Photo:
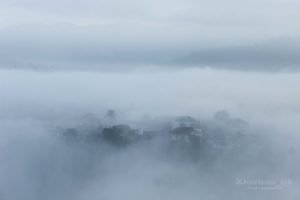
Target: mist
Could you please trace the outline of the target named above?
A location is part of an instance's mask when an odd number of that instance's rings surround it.
[[[300,0],[257,0],[247,1],[229,0],[225,1],[215,0],[164,0],[112,0],[108,1],[98,0],[0,0],[0,200],[200,200],[249,200],[282,199],[299,200],[300,158],[299,152],[300,86],[300,16]]]
[[[212,199],[299,199],[299,138],[300,96],[299,91],[300,73],[282,72],[276,73],[223,70],[208,68],[164,69],[157,66],[149,68],[118,72],[67,70],[46,71],[1,69],[0,74],[0,198],[4,200],[67,199],[89,200],[104,199],[108,200],[161,199]],[[174,121],[183,116],[190,116],[181,118],[195,121],[195,127],[208,135],[208,141],[214,141],[213,137],[229,134],[238,130],[247,139],[235,147],[212,145],[203,150],[190,148],[190,143],[174,142],[169,134],[174,132]],[[141,138],[147,131],[158,133],[152,140],[140,139],[125,145],[116,145],[102,134],[123,123]]]

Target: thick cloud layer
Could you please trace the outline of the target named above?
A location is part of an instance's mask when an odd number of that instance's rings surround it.
[[[225,1],[151,1],[145,0],[137,2],[116,0],[107,2],[90,0],[86,1],[39,1],[35,0],[13,1],[0,1],[0,59],[1,67],[62,68],[86,68],[89,64],[91,68],[102,69],[110,63],[110,68],[118,69],[120,63],[137,67],[154,64],[167,65],[179,64],[185,66],[191,63],[200,67],[208,65],[215,67],[233,66],[239,69],[298,69],[299,63],[299,38],[300,32],[298,24],[300,6],[298,0],[271,0],[244,2],[235,0]],[[264,45],[268,42],[272,44]]]
[[[0,70],[0,131],[1,135],[0,150],[0,196],[2,200],[69,199],[105,199],[112,200],[121,198],[125,200],[140,199],[185,199],[192,200],[202,198],[214,200],[223,199],[281,199],[286,198],[294,200],[299,199],[299,148],[299,128],[298,124],[299,114],[299,73],[284,73],[278,74],[222,71],[193,69],[189,70],[118,73],[72,72],[68,71],[46,72],[15,70]],[[70,128],[78,129],[82,135],[98,130],[103,123],[103,116],[110,107],[117,111],[117,123],[130,125],[134,129],[154,130],[161,129],[167,121],[177,116],[190,115],[197,119],[210,130],[206,133],[226,134],[231,126],[230,120],[211,129],[217,119],[227,117],[222,114],[212,119],[215,111],[225,109],[229,111],[233,119],[240,117],[248,121],[249,130],[242,132],[249,140],[242,147],[251,146],[247,151],[236,151],[235,157],[228,153],[229,149],[223,149],[218,160],[212,163],[204,160],[195,161],[171,155],[181,155],[190,146],[180,145],[170,151],[163,137],[148,144],[140,143],[124,148],[115,148],[104,142],[98,143],[99,138],[84,140],[79,139],[71,132],[71,138],[62,138],[62,133]],[[243,161],[243,166],[235,162],[239,159]]]

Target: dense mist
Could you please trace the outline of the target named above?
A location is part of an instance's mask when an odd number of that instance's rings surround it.
[[[300,0],[253,0],[249,1],[231,0],[138,0],[0,0],[0,200],[270,200],[300,200],[300,125],[300,25]]]
[[[300,73],[283,72],[279,73],[250,72],[223,70],[190,68],[186,69],[160,69],[158,65],[151,68],[121,72],[77,71],[66,70],[54,71],[45,71],[0,69],[0,200],[36,200],[40,199],[59,200],[117,200],[184,199],[191,200],[206,199],[210,200],[257,199],[299,199],[299,170],[300,158],[299,154],[300,80]]]

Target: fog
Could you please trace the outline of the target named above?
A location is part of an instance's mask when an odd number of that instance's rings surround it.
[[[300,157],[299,153],[300,85],[300,25],[300,0],[254,0],[250,1],[190,0],[181,1],[175,0],[112,0],[108,1],[98,0],[0,0],[0,200],[148,200],[152,199],[173,200],[232,200],[299,199]]]
[[[210,68],[161,69],[160,65],[128,71],[93,71],[67,70],[45,71],[0,69],[0,199],[7,200],[64,199],[87,200],[102,199],[106,200],[165,199],[206,199],[210,200],[229,199],[299,199],[299,157],[300,73],[283,72],[275,73],[223,70],[217,70]],[[194,150],[184,143],[169,143],[168,134],[175,132],[171,125],[179,116],[190,116],[198,121],[206,134],[227,134],[235,129],[235,122],[242,123],[242,133],[248,140],[229,151],[226,146],[215,154],[207,154],[201,150]],[[97,134],[100,126],[104,128],[102,134],[112,125],[125,124],[138,132],[158,130],[160,135],[150,140],[138,140],[125,146],[116,146],[103,136],[99,139]],[[108,119],[106,115],[113,116],[113,123]],[[243,150],[239,151],[241,145]]]

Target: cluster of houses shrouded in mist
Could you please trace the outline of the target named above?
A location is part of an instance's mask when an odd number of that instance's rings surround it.
[[[118,123],[116,112],[113,110],[109,110],[104,117],[98,124],[98,125],[88,130],[83,130],[79,128],[67,128],[63,130],[61,134],[66,141],[81,142],[87,143],[88,142],[103,144],[122,149],[138,144],[148,144],[155,143],[155,141],[163,141],[170,154],[180,154],[180,156],[194,160],[209,159],[213,159],[221,155],[228,154],[232,154],[236,152],[240,152],[247,147],[258,144],[257,138],[250,134],[248,130],[248,124],[244,120],[236,118],[232,118],[227,111],[219,111],[214,114],[213,119],[201,121],[189,116],[183,116],[171,119],[165,122],[163,126],[158,126],[143,128],[133,128],[134,126],[126,124]]]

